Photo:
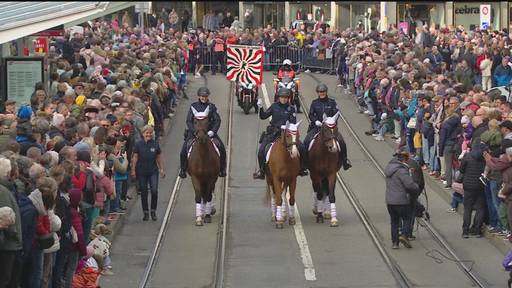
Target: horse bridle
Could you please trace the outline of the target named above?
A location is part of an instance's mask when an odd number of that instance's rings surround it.
[[[333,128],[321,126],[321,131],[322,135],[326,135],[325,134],[323,131],[323,129],[327,129],[331,130],[331,131],[330,135],[326,136],[327,138],[328,139],[324,139],[323,143],[326,144],[330,141],[336,139],[336,134],[334,132],[334,127],[336,127],[336,125],[333,125]]]
[[[297,132],[293,132],[285,129],[284,132],[283,137],[284,135],[284,143],[287,150],[289,150],[290,147],[297,146],[299,144],[298,141],[293,141],[289,143],[287,142],[286,137],[287,133],[292,134],[290,135],[294,135],[298,136],[295,138],[298,139],[299,134],[297,130]]]

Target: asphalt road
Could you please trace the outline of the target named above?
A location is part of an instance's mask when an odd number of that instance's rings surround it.
[[[264,203],[265,181],[251,179],[256,165],[256,150],[259,134],[267,126],[267,121],[260,121],[256,114],[245,115],[235,101],[234,105],[229,203],[228,226],[224,287],[396,287],[396,282],[345,196],[340,186],[336,186],[339,227],[331,228],[328,223],[318,224],[311,212],[312,202],[312,190],[309,176],[299,178],[296,194],[301,223],[295,227],[286,224],[283,230],[276,230],[270,219],[270,208]],[[210,287],[214,273],[219,215],[213,216],[213,223],[202,227],[194,227],[194,206],[192,185],[189,177],[184,180],[178,193],[177,203],[168,225],[168,229],[148,287]],[[112,255],[115,276],[103,277],[102,287],[137,287],[154,244],[177,173],[186,113],[198,87],[205,84],[204,79],[192,79],[189,89],[191,100],[181,103],[163,147],[168,177],[160,182],[158,222],[142,222],[142,212],[138,202],[127,218],[124,226],[113,244]],[[448,203],[441,190],[428,183],[429,207],[433,224],[454,247],[462,259],[475,261],[474,270],[493,287],[503,287],[507,276],[501,269],[502,254],[485,239],[462,239],[460,235],[462,219],[459,214],[446,214]],[[415,286],[426,287],[471,287],[472,284],[455,263],[435,254],[443,263],[438,264],[426,254],[436,249],[447,255],[423,228],[419,228],[412,249],[389,250],[392,256]],[[387,248],[391,246],[388,215],[384,202],[384,180],[346,130],[342,122],[337,121],[348,145],[349,155],[354,167],[348,171],[341,171],[342,177],[356,193]],[[344,115],[382,166],[390,160],[393,149],[392,145],[374,141],[363,133],[369,126],[365,116],[358,113],[352,99],[336,90],[335,76],[300,74],[302,91],[308,105],[315,96],[314,89],[319,79],[329,85],[329,94],[335,97]],[[221,75],[213,76],[207,75],[207,84],[212,93],[211,100],[217,105],[223,121],[219,134],[224,141],[227,135],[229,82]],[[270,102],[273,97],[272,74],[265,73],[264,80]],[[301,139],[306,135],[307,123],[304,114],[298,115],[304,121],[301,125]],[[217,184],[217,195],[224,185],[221,177]],[[315,280],[310,282],[312,271]],[[222,206],[217,200],[217,210]]]

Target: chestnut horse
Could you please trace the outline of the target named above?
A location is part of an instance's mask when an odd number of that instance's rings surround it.
[[[298,128],[300,121],[296,124],[292,124],[288,122],[280,128],[282,129],[281,135],[273,144],[270,153],[266,168],[267,192],[267,200],[270,196],[272,203],[271,203],[273,220],[275,215],[276,228],[281,229],[283,228],[285,210],[283,208],[283,195],[286,200],[286,193],[288,189],[290,194],[289,201],[289,225],[295,225],[295,201],[296,179],[298,177],[300,168],[300,158],[298,146],[299,137]]]
[[[317,217],[317,223],[324,223],[324,210],[325,212],[325,218],[329,218],[327,215],[330,214],[330,227],[338,227],[338,222],[336,213],[335,198],[335,192],[336,174],[342,165],[339,159],[340,147],[336,139],[338,134],[337,121],[339,114],[338,112],[332,117],[327,117],[324,113],[323,118],[323,122],[319,132],[314,141],[308,154],[308,162],[313,189],[315,194],[314,199],[313,212]]]
[[[195,192],[196,214],[195,226],[201,226],[205,223],[211,223],[211,215],[215,214],[214,202],[212,202],[213,194],[220,170],[220,158],[216,151],[213,143],[207,133],[209,124],[208,116],[209,108],[202,112],[198,112],[191,106],[194,116],[194,138],[188,162],[188,172],[191,176],[192,182]]]

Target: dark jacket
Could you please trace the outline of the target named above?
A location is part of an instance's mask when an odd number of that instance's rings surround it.
[[[202,112],[205,111],[207,107],[210,107],[208,116],[209,120],[209,125],[208,129],[213,131],[216,135],[220,127],[221,121],[220,115],[218,114],[216,106],[212,103],[208,102],[209,103],[204,103],[197,101],[190,105],[198,112]],[[193,123],[194,119],[194,115],[192,110],[190,107],[187,117],[186,121],[187,127],[190,132],[194,131],[194,127]]]
[[[4,230],[0,230],[0,234],[1,232],[3,234],[2,241],[0,241],[0,251],[18,251],[22,249],[22,227],[20,211],[12,190],[13,189],[12,184],[5,184],[9,182],[6,180],[0,180],[0,207],[10,207],[14,211],[15,215],[15,223]]]
[[[465,154],[461,162],[459,170],[463,175],[463,187],[465,192],[470,191],[484,191],[484,187],[483,183],[478,179],[484,171],[485,167],[485,161],[483,157],[483,149],[482,145],[477,145],[479,146],[473,148],[471,152]]]
[[[482,123],[473,131],[471,141],[471,147],[475,147],[479,145],[481,141],[481,136],[485,131],[489,130],[488,121],[488,119],[484,119]]]
[[[286,124],[287,121],[295,124],[296,122],[295,108],[288,104],[282,104],[279,102],[275,102],[265,111],[261,107],[259,111],[259,116],[262,121],[272,116],[272,121],[271,119],[270,125],[275,128],[280,129],[281,126]]]
[[[319,121],[322,122],[324,113],[327,117],[331,117],[335,115],[339,110],[337,104],[335,100],[331,98],[326,97],[323,99],[318,98],[312,101],[309,112],[308,116],[310,120],[310,129],[315,127],[315,121]]]
[[[458,136],[461,134],[462,128],[460,121],[460,116],[454,115],[447,119],[442,123],[440,128],[439,151],[439,155],[440,157],[444,156],[444,150],[445,146],[451,144],[451,145],[456,144],[458,140]]]
[[[395,158],[393,158],[386,167],[384,172],[386,177],[386,194],[385,198],[388,205],[407,205],[411,203],[411,199],[410,194],[417,194],[419,188],[412,178],[409,173],[409,167]]]

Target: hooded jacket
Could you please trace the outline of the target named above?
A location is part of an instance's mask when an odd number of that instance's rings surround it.
[[[446,145],[451,144],[457,144],[459,133],[460,135],[462,131],[462,127],[460,121],[460,117],[454,115],[444,121],[441,125],[440,131],[439,148],[439,155],[440,157],[444,156],[444,149]]]
[[[409,193],[416,194],[419,189],[418,185],[414,182],[412,177],[410,176],[408,166],[401,162],[397,158],[393,158],[386,167],[384,172],[386,177],[386,192],[385,196],[386,204],[391,205],[406,205],[410,204],[411,200]]]

